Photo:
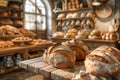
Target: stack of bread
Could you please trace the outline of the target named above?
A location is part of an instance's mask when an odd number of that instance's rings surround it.
[[[30,43],[31,45],[35,45],[48,44],[53,42],[47,40],[41,39],[33,39]]]
[[[90,33],[87,29],[83,29],[79,31],[78,32],[78,33],[76,37],[78,39],[84,39],[88,38],[88,37]]]
[[[80,80],[78,79],[82,80],[80,79],[85,80],[120,80],[120,78],[116,77],[120,74],[120,51],[117,49],[113,47],[107,46],[101,46],[91,52],[91,54],[87,55],[87,56],[84,63],[85,63],[85,65],[84,69],[83,69],[77,74],[73,80]],[[114,78],[114,79],[111,78],[115,77]]]
[[[83,7],[83,3],[82,3],[78,0],[69,0],[71,1],[65,0],[66,1],[62,3],[62,10],[65,10],[63,11],[67,10],[71,10],[82,9]]]
[[[13,45],[15,44],[11,41],[0,41],[0,48],[7,48],[15,46]]]
[[[29,30],[27,30],[23,28],[21,28],[17,29],[25,36],[31,37],[32,38],[36,36],[37,35],[33,32]]]
[[[119,39],[119,35],[118,37],[117,33],[113,32],[108,32],[106,33],[105,33],[102,35],[102,39],[105,40],[115,40],[115,41]]]
[[[17,37],[13,39],[12,40],[12,41],[17,42],[18,42],[21,41],[19,42],[26,41],[32,41],[32,39],[28,37],[20,36],[21,37]]]
[[[101,32],[99,30],[95,29],[94,29],[90,34],[88,38],[91,39],[101,39]]]
[[[0,36],[9,36],[22,35],[20,31],[16,28],[12,26],[8,25],[4,25],[6,26],[1,26],[0,29]]]
[[[88,55],[89,51],[87,46],[82,42],[77,40],[70,40],[72,41],[63,42],[62,44],[60,43],[55,44],[47,49],[44,54],[43,57],[44,57],[44,61],[47,62],[47,63],[52,65],[58,68],[66,68],[74,66],[74,65],[77,59],[78,60],[85,59],[85,56]]]
[[[77,34],[78,30],[74,28],[70,29],[69,29],[65,36],[65,38],[75,38]]]

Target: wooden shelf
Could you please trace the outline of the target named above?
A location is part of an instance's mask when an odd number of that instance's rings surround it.
[[[89,47],[89,50],[93,50],[98,47],[104,45],[110,46],[118,48],[118,41],[112,41],[114,40],[109,41],[105,40],[101,40],[99,39],[100,40],[95,39],[97,40],[89,39],[76,39],[82,41]],[[51,38],[52,41],[58,43],[59,43],[63,42],[68,41],[76,38]]]
[[[92,18],[88,17],[84,18],[71,18],[59,19],[55,19],[58,21],[66,21],[79,20],[92,20]]]
[[[56,12],[57,14],[62,13],[67,13],[80,12],[87,12],[85,11],[89,12],[87,11],[92,12],[93,12],[93,9],[89,8],[84,8],[80,9],[72,10],[64,11],[60,10],[62,11],[58,11]]]
[[[0,16],[0,19],[13,19],[22,20],[23,18],[16,17],[8,16],[9,17],[5,16]]]

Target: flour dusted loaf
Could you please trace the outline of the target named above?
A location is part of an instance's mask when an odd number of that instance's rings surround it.
[[[92,74],[86,72],[86,69],[83,65],[78,73],[77,71],[76,73],[72,79],[73,80],[111,80],[113,79],[109,76],[105,77],[101,76],[96,76]],[[115,80],[116,80],[116,79],[115,78]]]
[[[74,52],[68,47],[64,45],[57,43],[59,44],[56,44],[52,46],[46,50],[43,56],[44,57],[44,61],[47,62],[47,63],[52,65],[58,68],[66,68],[71,67],[75,64],[75,60],[76,61]]]
[[[92,74],[96,76],[114,76],[120,74],[120,51],[117,49],[113,47],[106,46],[102,46],[100,47],[99,47],[93,51],[92,50],[91,54],[89,54],[86,58],[85,62],[86,72]]]
[[[71,40],[69,41],[63,42],[62,44],[67,46],[71,48],[69,49],[73,49],[71,50],[75,53],[76,57],[76,60],[80,60],[85,59],[85,57],[89,54],[89,50],[87,46],[81,41],[77,40]]]

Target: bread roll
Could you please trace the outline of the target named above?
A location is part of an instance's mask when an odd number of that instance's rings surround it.
[[[72,21],[70,25],[73,26],[75,26],[75,21]]]
[[[118,40],[119,38],[115,32],[108,32],[104,34],[103,33],[102,38],[104,40]]]
[[[19,9],[20,7],[16,4],[10,4],[10,8]]]
[[[0,16],[7,17],[8,17],[8,13],[5,11],[4,11],[0,13]]]
[[[72,18],[72,15],[74,15],[70,13],[68,14],[67,14],[66,18]]]
[[[101,32],[99,30],[95,29],[89,34],[99,36],[101,35]]]
[[[52,37],[55,38],[64,38],[64,35],[66,35],[62,32],[56,32],[52,34]]]
[[[22,21],[16,20],[18,21],[14,21],[14,25],[19,26],[23,26],[24,25]]]
[[[64,45],[58,44],[56,44],[52,46],[46,50],[43,56],[45,61],[49,64],[50,64],[58,68],[66,68],[71,67],[75,64],[75,60],[76,61],[74,52],[68,47]]]
[[[79,17],[84,18],[86,17],[86,13],[81,13],[81,16]]]
[[[62,13],[58,15],[57,19],[62,19],[66,17],[66,14]]]
[[[101,46],[91,52],[91,54],[90,54],[86,57],[85,62],[86,72],[92,74],[96,76],[114,76],[120,74],[120,51],[117,49],[113,47],[107,46]]]
[[[0,24],[5,25],[13,25],[13,21],[12,21],[8,19],[2,19],[4,20],[0,20]]]
[[[75,23],[76,26],[81,26],[81,24],[80,20],[77,20]]]
[[[86,17],[90,17],[94,18],[96,16],[92,13],[87,13]]]
[[[73,14],[72,17],[73,18],[79,18],[80,16],[81,15],[77,12]]]

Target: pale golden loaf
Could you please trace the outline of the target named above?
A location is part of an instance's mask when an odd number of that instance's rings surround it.
[[[84,18],[86,17],[86,13],[81,13],[81,16],[79,17]]]
[[[66,17],[66,14],[62,13],[58,15],[57,19],[62,19]]]
[[[75,23],[76,26],[81,26],[81,24],[80,20],[77,20]]]
[[[52,34],[52,37],[55,38],[64,38],[64,35],[66,35],[62,32],[56,32]]]
[[[74,14],[73,12],[72,18],[79,18],[80,17],[80,13],[76,12]]]
[[[120,51],[116,48],[108,46],[101,46],[91,52],[86,58],[84,64],[85,62],[86,72],[92,74],[96,76],[114,76],[120,74]]]
[[[68,13],[66,17],[67,18],[72,18],[73,13],[72,15],[72,13]]]

